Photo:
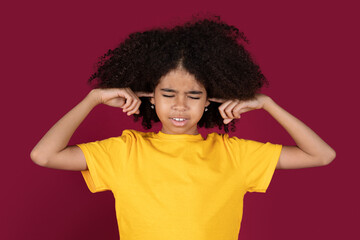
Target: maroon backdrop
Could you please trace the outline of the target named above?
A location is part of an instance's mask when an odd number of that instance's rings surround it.
[[[243,30],[250,41],[249,49],[269,80],[271,86],[263,90],[281,106],[307,124],[337,151],[337,158],[329,166],[318,168],[276,171],[267,193],[248,193],[245,198],[245,207],[239,240],[282,239],[356,239],[359,213],[358,175],[359,157],[355,154],[359,130],[358,104],[357,95],[359,84],[358,66],[359,62],[359,26],[358,9],[354,0],[314,1],[310,0],[296,1],[215,1],[150,1],[136,2],[110,1],[14,1],[0,7],[2,28],[1,49],[2,84],[1,89],[1,124],[2,168],[0,179],[3,186],[0,201],[0,239],[54,239],[119,239],[114,208],[114,200],[111,192],[92,194],[87,188],[80,172],[49,169],[36,166],[29,157],[30,151],[51,126],[82,99],[91,90],[86,82],[92,72],[98,57],[115,46],[131,32],[145,30],[152,27],[186,21],[195,13],[211,12],[220,15],[223,20]],[[71,144],[96,140],[118,135],[126,128],[142,130],[140,123],[134,123],[121,111],[105,106],[97,106],[72,137]],[[295,143],[275,120],[262,110],[245,113],[237,127],[237,137],[290,145]]]

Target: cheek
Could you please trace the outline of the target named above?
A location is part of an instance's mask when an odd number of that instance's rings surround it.
[[[195,103],[192,105],[193,111],[199,118],[201,118],[204,112],[205,108],[205,104],[202,102],[200,102],[196,104]]]
[[[166,103],[165,104],[162,100],[161,102],[156,102],[155,107],[156,113],[159,118],[159,119],[163,119],[168,117],[169,112],[169,108]]]

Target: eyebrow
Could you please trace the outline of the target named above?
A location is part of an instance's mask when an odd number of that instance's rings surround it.
[[[178,91],[171,89],[167,88],[163,88],[159,90],[166,92],[170,92],[177,93]],[[184,93],[188,94],[203,94],[203,92],[201,91],[189,91]]]

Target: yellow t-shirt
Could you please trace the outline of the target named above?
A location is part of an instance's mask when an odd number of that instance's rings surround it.
[[[282,145],[245,140],[234,137],[230,138],[227,134],[210,133],[205,140],[201,135],[173,135],[160,132],[156,133],[150,132],[146,133],[133,130],[124,130],[121,136],[79,145],[85,155],[88,169],[82,173],[88,187],[92,193],[108,190],[112,190],[115,200],[116,215],[121,240],[237,240],[243,211],[243,197],[246,192],[265,192],[272,178],[281,151]]]

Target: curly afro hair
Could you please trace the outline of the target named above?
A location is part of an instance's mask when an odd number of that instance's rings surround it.
[[[96,65],[97,71],[89,77],[89,82],[97,80],[96,87],[105,88],[122,88],[129,87],[134,91],[153,92],[161,77],[175,69],[183,68],[195,77],[206,89],[208,98],[234,99],[245,100],[251,99],[264,84],[269,84],[257,65],[253,60],[249,53],[244,47],[244,43],[249,43],[243,32],[221,21],[219,15],[206,18],[194,18],[182,25],[178,25],[171,28],[166,27],[156,28],[147,31],[131,33],[118,47],[104,54]],[[217,126],[221,131],[223,127],[225,132],[229,132],[229,126],[224,124],[218,108],[221,104],[212,102],[198,123],[199,127],[211,128]],[[134,115],[136,122],[142,117],[142,126],[146,129],[150,129],[153,122],[160,122],[155,110],[151,109],[149,98],[141,98],[140,113]],[[235,131],[235,124],[233,120],[230,125],[231,131]]]

